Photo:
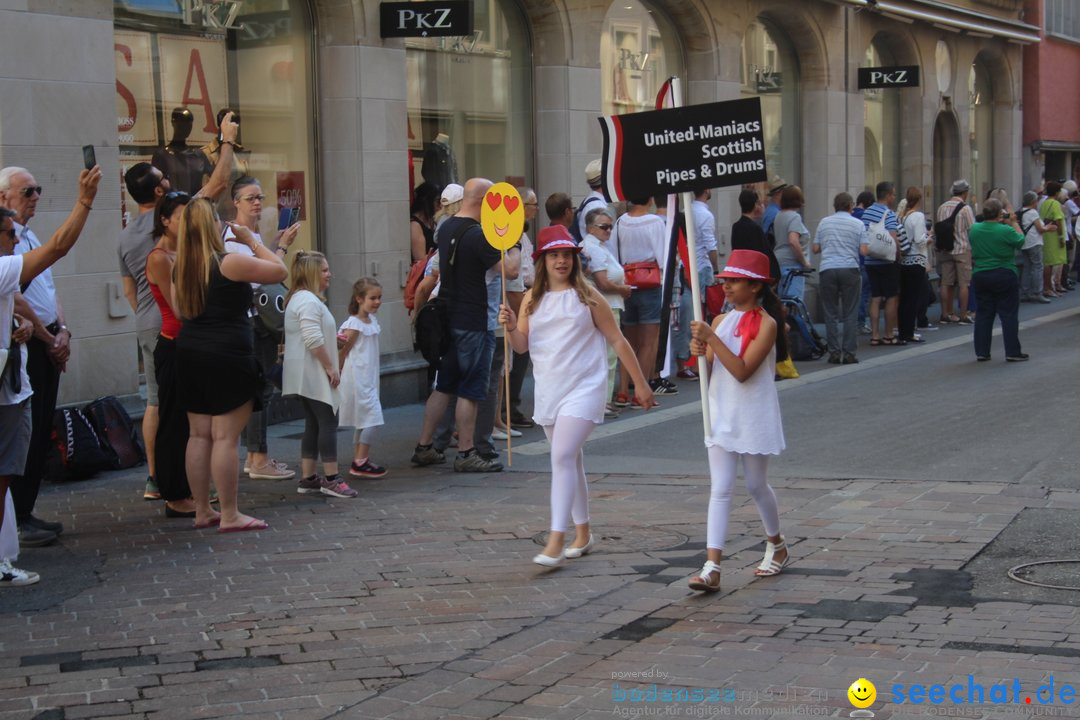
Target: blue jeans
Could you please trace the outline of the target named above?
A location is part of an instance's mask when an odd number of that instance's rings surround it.
[[[827,347],[830,355],[846,354],[854,356],[857,348],[857,328],[856,319],[861,288],[860,274],[858,268],[827,269],[821,272],[819,289],[825,318]]]
[[[476,331],[450,328],[451,346],[441,360],[440,368],[437,374],[435,389],[446,394],[454,395],[478,402],[482,401],[487,395],[489,377],[495,344],[494,333],[486,330]]]
[[[868,311],[871,293],[869,276],[864,265],[860,265],[861,281],[862,285],[858,313],[858,321],[860,326],[865,326],[869,324],[869,315]]]
[[[975,354],[980,357],[989,357],[991,353],[991,345],[993,326],[995,316],[1000,316],[1006,357],[1018,357],[1022,352],[1018,335],[1019,281],[1016,273],[1009,269],[998,268],[974,273],[972,279],[979,310],[975,317],[974,336]]]

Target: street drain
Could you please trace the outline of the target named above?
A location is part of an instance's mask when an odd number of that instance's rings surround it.
[[[1038,587],[1063,590],[1080,590],[1080,559],[1066,559],[1025,563],[1011,568],[1006,572],[1009,578],[1018,582]]]
[[[675,619],[646,616],[626,624],[604,635],[602,639],[631,641],[638,642],[676,623]]]
[[[683,547],[690,539],[681,533],[654,527],[632,526],[607,527],[603,533],[594,533],[595,545],[593,552],[618,553],[627,553],[670,550]],[[543,546],[547,544],[548,532],[544,531],[533,536],[534,543]]]

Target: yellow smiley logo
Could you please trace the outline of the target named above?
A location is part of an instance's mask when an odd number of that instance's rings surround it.
[[[490,245],[502,251],[512,248],[519,240],[524,229],[525,218],[524,207],[520,195],[512,185],[504,182],[493,185],[485,194],[481,211],[481,225],[486,239]]]
[[[852,684],[848,689],[847,695],[849,700],[854,707],[863,709],[868,707],[873,704],[876,698],[876,688],[872,683],[864,678],[860,678]]]

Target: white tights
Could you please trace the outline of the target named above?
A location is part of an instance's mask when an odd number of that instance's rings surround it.
[[[552,480],[550,501],[551,505],[551,532],[566,532],[568,518],[572,517],[574,523],[578,525],[589,523],[588,494],[583,458],[583,445],[596,426],[592,421],[568,416],[558,416],[553,426],[543,426],[544,431],[551,445],[550,455]]]
[[[780,528],[778,505],[774,491],[767,482],[767,468],[768,456],[762,455],[734,453],[714,446],[708,448],[708,452],[711,480],[711,489],[707,520],[707,548],[722,550],[724,546],[738,459],[742,457],[744,474],[748,492],[754,500],[768,536],[778,535]]]

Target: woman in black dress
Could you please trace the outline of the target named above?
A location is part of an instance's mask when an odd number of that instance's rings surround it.
[[[245,227],[229,223],[237,241],[249,245],[255,256],[224,252],[221,227],[212,203],[204,199],[195,199],[184,208],[179,227],[173,289],[175,304],[183,323],[175,344],[179,393],[188,415],[190,432],[186,455],[186,471],[196,506],[195,528],[220,525],[219,533],[266,529],[267,523],[237,512],[238,441],[258,397],[263,374],[255,356],[248,312],[252,304],[251,283],[281,283],[289,274],[283,262]],[[209,478],[213,479],[220,502],[220,515],[209,506]]]

